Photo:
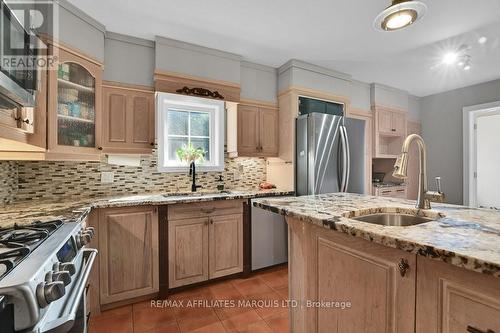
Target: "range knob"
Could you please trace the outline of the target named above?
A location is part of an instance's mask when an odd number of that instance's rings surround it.
[[[71,276],[69,272],[70,271],[62,271],[52,272],[48,272],[45,279],[47,283],[52,282],[59,281],[63,282],[66,287],[71,281]]]
[[[47,283],[43,282],[37,286],[37,300],[40,307],[44,308],[51,303],[59,299],[65,295],[65,287],[63,281],[55,281]]]
[[[92,236],[88,233],[84,233],[86,232],[78,234],[77,234],[75,238],[77,245],[78,248],[81,248],[91,242]]]
[[[93,227],[86,227],[84,231],[84,233],[90,234],[91,238],[93,238],[95,234],[95,228]]]
[[[58,262],[53,265],[53,270],[55,273],[58,272],[65,271],[67,272],[72,276],[76,273],[76,269],[74,264],[69,262],[63,263]]]

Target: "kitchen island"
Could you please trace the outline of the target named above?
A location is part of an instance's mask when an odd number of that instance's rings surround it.
[[[298,302],[296,307],[292,307],[290,320],[293,332],[454,332],[500,332],[500,212],[445,204],[434,204],[431,210],[415,210],[413,201],[343,193],[314,196],[263,199],[255,201],[254,205],[286,216],[289,227],[289,279],[290,297]],[[409,226],[387,226],[352,220],[357,217],[377,213],[405,214],[430,218],[430,222]]]

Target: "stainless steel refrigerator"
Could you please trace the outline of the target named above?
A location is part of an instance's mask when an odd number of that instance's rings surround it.
[[[364,193],[365,181],[365,122],[361,120],[348,118],[336,115],[321,113],[310,113],[299,116],[296,120],[296,153],[295,186],[297,195],[305,195],[340,192],[359,193]]]

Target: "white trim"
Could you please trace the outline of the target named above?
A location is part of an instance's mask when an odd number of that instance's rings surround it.
[[[166,107],[172,107],[197,111],[203,111],[212,113],[210,123],[210,128],[211,138],[210,142],[211,156],[211,165],[196,165],[199,171],[224,171],[224,102],[222,101],[208,99],[183,95],[164,93],[156,93],[156,100],[157,104],[156,113],[156,128],[158,147],[158,163],[157,167],[159,172],[188,172],[188,166],[167,166],[165,162],[166,149],[165,140],[168,135],[166,127]]]
[[[474,132],[475,121],[478,116],[482,116],[489,113],[497,112],[500,107],[500,101],[496,102],[463,107],[463,190],[464,204],[473,207],[477,206],[476,197],[476,183],[474,179],[474,172],[476,172],[477,157],[476,154],[476,135]]]

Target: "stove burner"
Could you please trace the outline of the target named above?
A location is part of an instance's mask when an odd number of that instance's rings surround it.
[[[60,220],[54,220],[56,221],[43,222],[37,221],[27,225],[19,225],[15,224],[14,227],[0,229],[0,279],[7,274],[20,262],[25,258],[48,237],[64,223]]]

